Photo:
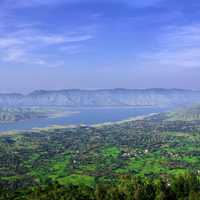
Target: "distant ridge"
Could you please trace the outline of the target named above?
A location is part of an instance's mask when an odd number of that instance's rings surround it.
[[[141,89],[132,89],[116,88],[114,89],[108,89],[86,90],[76,89],[54,90],[37,90],[30,93],[26,95],[18,93],[5,94],[0,94],[0,106],[68,106],[72,107],[105,106],[168,106],[187,105],[195,103],[200,103],[200,90],[194,90],[178,89],[174,88],[170,89],[159,88]]]
[[[15,95],[26,96],[35,94],[52,93],[70,92],[76,92],[81,91],[94,92],[111,91],[144,91],[177,91],[200,92],[200,90],[189,89],[171,88],[170,89],[164,88],[154,88],[136,89],[119,88],[107,89],[80,89],[76,88],[78,89],[69,89],[51,90],[47,90],[43,89],[39,90],[35,90],[27,94],[24,94],[17,92],[12,93],[12,92],[7,93],[3,92],[2,94],[0,91],[0,95]]]

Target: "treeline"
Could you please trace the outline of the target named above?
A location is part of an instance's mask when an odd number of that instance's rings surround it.
[[[57,183],[50,183],[46,186],[41,186],[29,189],[23,189],[16,191],[0,190],[0,200],[200,200],[200,181],[198,176],[194,174],[186,174],[174,178],[170,180],[162,178],[154,180],[128,176],[120,178],[118,182],[113,183],[104,181],[96,184],[96,186],[92,187],[80,185],[78,186],[72,185],[64,186]]]

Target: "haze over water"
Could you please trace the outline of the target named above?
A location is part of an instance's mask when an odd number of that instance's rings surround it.
[[[86,124],[88,125],[109,122],[114,122],[127,119],[130,118],[149,114],[154,113],[163,112],[167,110],[166,108],[152,107],[126,107],[122,108],[92,108],[74,109],[70,109],[74,111],[74,110],[79,111],[79,113],[69,116],[53,118],[41,118],[15,122],[11,123],[1,123],[0,126],[0,131],[23,130],[28,130],[34,128],[43,128],[48,127],[54,125],[72,125]]]

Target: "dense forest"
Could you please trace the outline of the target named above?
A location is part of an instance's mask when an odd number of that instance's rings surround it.
[[[158,179],[154,180],[150,179],[142,179],[138,177],[133,177],[127,176],[121,177],[116,183],[110,182],[104,182],[98,183],[92,187],[93,186],[77,185],[61,185],[57,182],[53,183],[49,183],[45,186],[40,186],[28,189],[22,189],[14,192],[7,190],[0,190],[0,199],[3,200],[200,200],[200,181],[196,174],[186,174],[174,178],[170,180],[162,179]]]

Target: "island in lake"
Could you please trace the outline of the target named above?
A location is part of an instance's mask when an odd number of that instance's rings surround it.
[[[79,112],[75,111],[70,111],[63,108],[57,107],[9,107],[5,106],[7,107],[0,107],[0,123],[13,123],[15,122],[27,120],[41,118],[53,118],[65,116],[70,116]]]

